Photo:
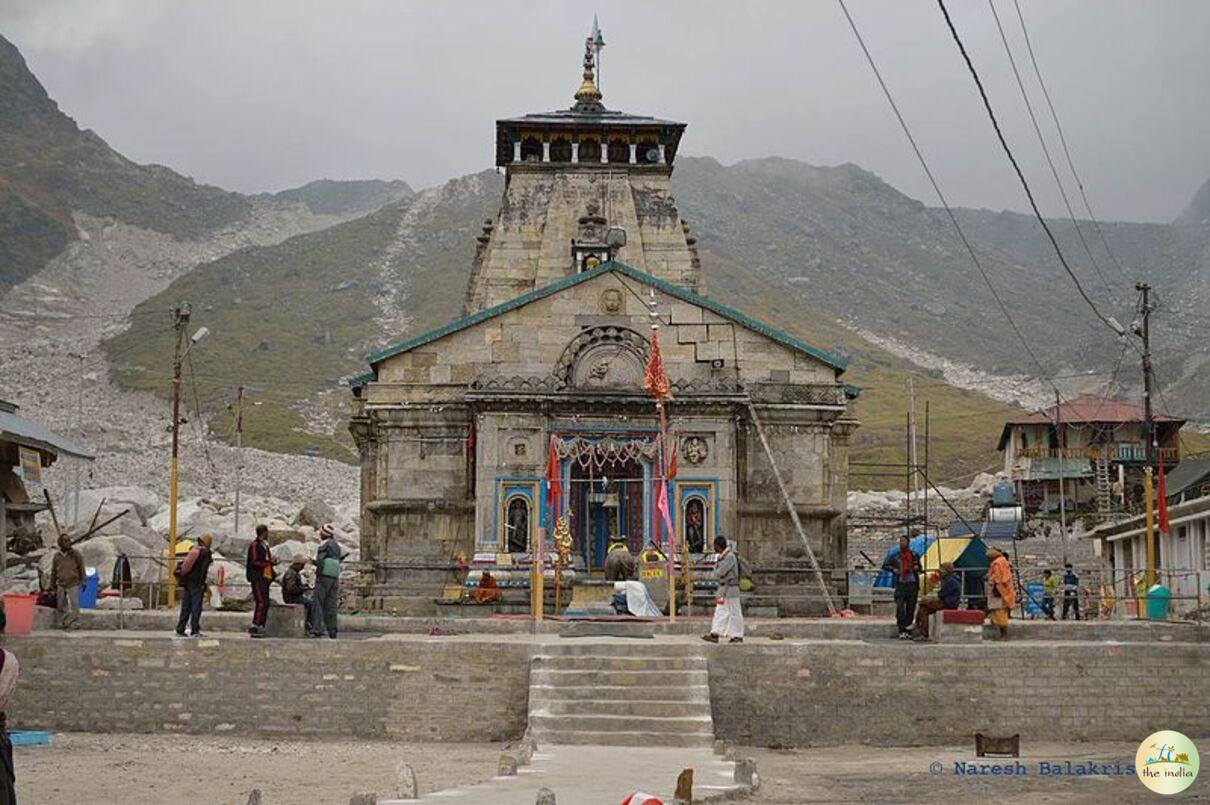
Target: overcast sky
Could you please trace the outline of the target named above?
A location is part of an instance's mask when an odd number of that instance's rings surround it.
[[[318,178],[402,178],[420,188],[492,165],[495,117],[569,106],[579,79],[579,60],[594,10],[605,34],[602,85],[608,107],[687,121],[682,153],[713,156],[726,163],[774,154],[823,165],[855,162],[929,205],[936,203],[835,2],[627,1],[494,0],[445,2],[274,0],[5,0],[0,7],[0,33],[15,42],[61,108],[135,161],[162,163],[202,181],[241,191],[277,190]],[[1175,217],[1210,173],[1210,3],[1202,0],[1020,0],[1045,79],[1094,210],[1105,219],[1167,221]],[[1026,205],[934,1],[848,0],[851,11],[953,204],[1022,210]],[[1011,142],[1048,215],[1062,210],[985,0],[950,0],[949,5]],[[1064,180],[1070,179],[1028,60],[1012,0],[995,0]]]

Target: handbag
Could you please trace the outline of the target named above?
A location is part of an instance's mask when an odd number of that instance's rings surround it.
[[[322,561],[318,570],[319,574],[326,577],[337,578],[340,573],[340,560],[333,557],[325,557]]]

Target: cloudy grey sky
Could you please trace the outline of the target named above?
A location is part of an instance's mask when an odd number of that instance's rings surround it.
[[[577,83],[583,39],[596,10],[607,40],[602,81],[607,106],[688,121],[682,153],[713,156],[725,162],[776,154],[817,164],[858,163],[927,204],[935,202],[835,2],[811,2],[486,0],[445,2],[277,0],[6,0],[0,7],[0,33],[15,42],[61,108],[134,160],[163,163],[205,182],[243,191],[277,190],[318,178],[401,178],[422,187],[491,165],[495,117],[568,106]],[[1209,3],[1198,0],[1021,0],[1041,66],[1095,211],[1106,219],[1171,220],[1210,174]],[[850,0],[849,6],[952,203],[1023,210],[1026,202],[998,146],[935,2],[928,0]],[[985,0],[950,0],[951,9],[1012,143],[1048,215],[1061,209]],[[1054,134],[1028,63],[1011,0],[995,0],[1049,137]]]

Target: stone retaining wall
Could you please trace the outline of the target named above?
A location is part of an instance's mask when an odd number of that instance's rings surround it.
[[[833,745],[847,743],[922,745],[971,742],[976,731],[1000,736],[1020,733],[1025,739],[1136,741],[1159,729],[1177,730],[1193,736],[1210,736],[1210,646],[1179,643],[1094,644],[1090,643],[938,645],[835,643],[773,645],[718,646],[708,649],[712,708],[717,737],[736,743],[769,746]]]
[[[78,634],[6,639],[6,647],[18,656],[23,672],[8,711],[10,727],[95,732],[223,732],[288,736],[390,738],[412,741],[503,741],[522,734],[527,717],[529,645],[383,640],[251,640],[244,638],[184,640]]]
[[[4,643],[22,662],[22,677],[8,711],[10,727],[97,732],[188,732],[441,741],[500,741],[517,737],[524,731],[528,709],[529,658],[541,646],[522,636],[417,639],[398,636],[333,641],[255,640],[235,636],[193,641],[138,634],[74,633],[8,637]],[[684,650],[707,655],[716,736],[738,744],[794,746],[863,743],[897,745],[968,744],[976,730],[996,734],[1020,733],[1028,740],[1137,740],[1159,729],[1175,729],[1196,737],[1210,735],[1210,645],[1172,642],[1114,644],[1061,641],[938,645],[833,640],[712,646],[683,642]],[[621,656],[631,644],[620,640],[614,649]]]

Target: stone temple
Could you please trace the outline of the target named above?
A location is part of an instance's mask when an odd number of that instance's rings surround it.
[[[707,299],[695,242],[673,199],[670,180],[685,124],[606,109],[595,81],[591,52],[585,54],[583,79],[572,108],[499,120],[496,126],[496,163],[506,171],[506,187],[499,211],[480,236],[463,317],[368,356],[370,371],[352,381],[357,406],[350,425],[361,460],[363,606],[415,610],[461,581],[467,568],[489,567],[505,589],[528,586],[528,565],[538,537],[552,529],[551,466],[559,479],[558,514],[569,516],[577,578],[598,576],[611,534],[624,535],[635,553],[650,541],[663,546],[667,528],[656,511],[658,415],[642,385],[654,310],[659,315],[661,351],[674,398],[667,409],[678,469],[668,485],[672,525],[698,563],[716,534],[727,535],[770,583],[762,586],[783,614],[802,610],[794,590],[814,583],[806,573],[777,574],[804,567],[801,541],[773,472],[771,454],[822,567],[846,565],[846,501],[852,393],[841,380],[844,361],[738,311],[743,302]],[[761,440],[751,410],[756,409],[769,449]]]

